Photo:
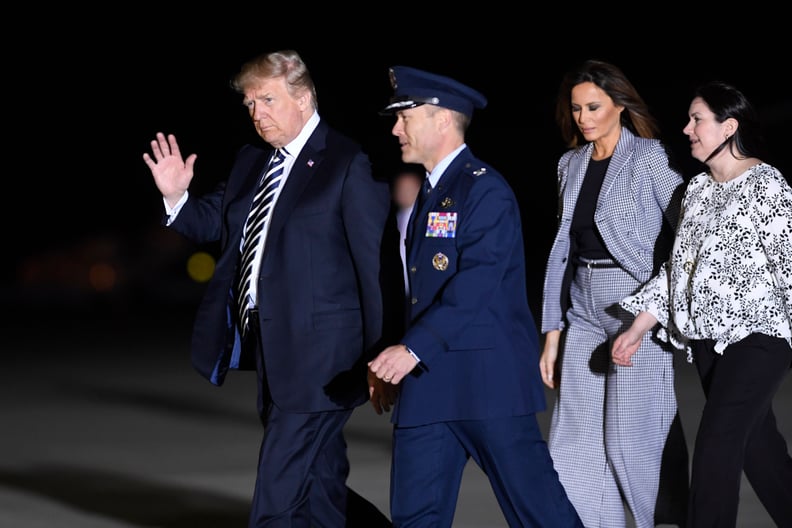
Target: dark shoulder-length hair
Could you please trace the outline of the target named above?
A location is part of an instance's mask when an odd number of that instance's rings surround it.
[[[738,158],[754,157],[764,159],[767,153],[767,149],[760,120],[754,107],[744,94],[734,86],[723,81],[713,80],[699,85],[694,92],[694,98],[700,98],[713,113],[717,122],[722,123],[731,118],[738,122],[738,126],[734,134],[725,139],[706,159],[705,163],[724,149],[728,147],[733,155]]]
[[[555,112],[555,118],[563,140],[568,147],[575,147],[586,142],[573,117],[571,105],[571,92],[574,87],[585,82],[591,82],[604,91],[616,105],[625,107],[620,116],[621,125],[627,128],[638,137],[651,138],[658,138],[661,133],[656,119],[651,115],[647,105],[636,89],[619,67],[604,61],[589,59],[566,73],[562,80],[558,93]]]

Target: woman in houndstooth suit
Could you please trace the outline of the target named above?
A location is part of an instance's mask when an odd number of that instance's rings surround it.
[[[610,360],[610,344],[620,331],[629,326],[634,316],[619,306],[619,301],[645,283],[668,254],[677,218],[683,178],[670,162],[666,149],[658,138],[659,128],[638,92],[619,68],[605,62],[589,60],[567,74],[560,85],[555,117],[569,149],[558,162],[559,204],[559,226],[547,263],[543,294],[542,329],[545,340],[540,363],[544,383],[557,391],[548,441],[555,467],[568,494],[587,528],[614,528],[626,525],[625,503],[638,528],[654,527],[656,523],[682,523],[685,517],[687,486],[687,449],[678,416],[674,384],[673,349],[658,342],[651,332],[646,334],[630,368],[616,367]],[[661,490],[661,468],[670,461],[673,456],[674,470],[664,476]]]

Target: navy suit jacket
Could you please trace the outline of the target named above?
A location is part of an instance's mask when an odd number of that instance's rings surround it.
[[[287,412],[315,412],[354,407],[367,401],[366,364],[383,346],[382,244],[391,198],[387,183],[373,179],[370,162],[358,144],[321,122],[297,157],[273,210],[258,280],[258,305],[266,376],[273,402]],[[196,315],[191,347],[192,363],[199,373],[218,386],[222,384],[229,369],[255,369],[255,361],[241,345],[238,329],[235,293],[242,230],[259,180],[272,151],[248,145],[240,149],[228,179],[213,192],[200,198],[190,197],[170,227],[197,243],[220,241],[218,262]]]
[[[402,342],[420,357],[421,363],[401,383],[400,395],[392,413],[392,421],[401,426],[419,425],[450,420],[484,419],[535,413],[545,409],[546,403],[539,370],[538,333],[527,299],[525,258],[520,213],[516,197],[505,179],[492,167],[475,158],[467,146],[451,163],[427,198],[417,204],[409,226],[407,261],[411,289],[408,309],[410,323]],[[454,236],[426,236],[429,213],[456,213]]]

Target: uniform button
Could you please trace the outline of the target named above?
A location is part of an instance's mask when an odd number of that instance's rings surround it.
[[[411,304],[413,304],[413,305],[418,303],[418,299],[413,297],[412,299],[411,297]]]
[[[415,273],[417,270],[418,269],[414,266],[413,265],[410,269],[411,274],[412,273]]]

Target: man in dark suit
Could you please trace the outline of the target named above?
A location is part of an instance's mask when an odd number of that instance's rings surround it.
[[[306,66],[296,51],[286,50],[260,56],[243,65],[231,84],[242,96],[256,130],[269,147],[246,145],[240,150],[227,181],[206,196],[196,197],[188,192],[197,155],[181,156],[175,136],[159,133],[151,143],[152,154],[143,156],[165,201],[165,224],[198,244],[220,240],[218,263],[196,316],[191,350],[193,366],[213,384],[222,385],[229,369],[256,369],[259,383],[258,409],[264,429],[249,526],[329,527],[390,525],[382,513],[346,487],[349,466],[343,429],[355,407],[369,401],[371,383],[374,405],[388,410],[392,391],[367,371],[367,363],[384,344],[381,254],[390,200],[388,185],[373,178],[369,159],[360,146],[319,119],[315,87]],[[398,264],[397,246],[392,243],[394,258]],[[399,283],[398,267],[391,279]]]
[[[546,407],[539,367],[539,337],[527,300],[523,239],[518,201],[506,180],[496,169],[476,158],[464,141],[474,108],[483,108],[487,101],[482,94],[450,78],[399,65],[390,71],[394,96],[382,112],[397,116],[392,133],[398,138],[404,162],[424,165],[431,188],[417,200],[408,229],[407,250],[409,327],[399,343],[385,348],[370,365],[371,372],[383,381],[399,385],[399,394],[391,417],[394,424],[391,487],[391,514],[395,526],[451,528],[464,467],[471,456],[487,475],[508,526],[577,527],[582,525],[558,478],[535,415]]]

